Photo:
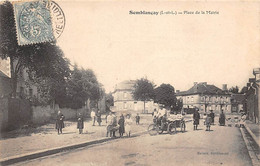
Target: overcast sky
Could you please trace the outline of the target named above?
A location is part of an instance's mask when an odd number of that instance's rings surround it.
[[[164,83],[169,83],[179,90],[186,90],[192,86],[194,82],[207,82],[215,85],[221,88],[222,84],[228,84],[228,88],[235,85],[244,86],[252,75],[252,71],[254,67],[260,67],[260,33],[259,26],[260,22],[259,15],[259,3],[226,3],[222,2],[218,3],[183,3],[155,2],[151,3],[117,2],[57,2],[65,13],[66,21],[66,26],[64,32],[58,40],[58,44],[63,50],[66,57],[80,66],[93,69],[97,76],[99,81],[103,84],[107,92],[112,91],[115,84],[121,81],[131,79],[137,79],[146,76],[157,85]],[[136,11],[144,10],[147,11],[205,11],[210,10],[219,12],[219,15],[157,15],[130,15],[129,10]]]

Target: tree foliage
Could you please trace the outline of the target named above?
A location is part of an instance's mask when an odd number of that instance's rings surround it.
[[[145,113],[146,109],[145,111],[145,102],[150,100],[153,99],[154,99],[155,93],[154,94],[154,89],[155,85],[150,81],[146,78],[141,78],[136,81],[136,83],[134,87],[133,96],[135,100],[143,101],[144,103],[144,109],[143,113]]]
[[[154,87],[155,87],[153,83],[147,79],[146,78],[142,78],[138,80],[137,80],[135,85],[134,87],[133,96],[135,100],[146,101],[148,101],[154,98],[155,94],[154,93]]]
[[[169,84],[161,84],[160,86],[155,89],[155,102],[163,105],[168,108],[169,108],[173,109],[176,105],[177,100],[175,94],[175,90],[173,86]]]
[[[27,69],[28,73],[32,74],[34,79],[47,79],[49,78],[62,81],[69,73],[67,60],[63,57],[63,53],[60,49],[55,42],[49,43],[43,43],[20,46],[18,45],[16,37],[16,29],[12,5],[8,0],[0,5],[0,58],[5,59],[10,58],[11,79],[12,93],[15,98],[17,85],[18,75],[21,70]]]
[[[106,103],[105,101],[106,105],[106,112],[109,112],[110,110],[110,106],[114,106],[114,98],[112,94],[113,93],[104,94],[106,95]]]
[[[93,71],[89,69],[80,69],[76,66],[75,66],[70,78],[68,81],[68,85],[67,89],[68,93],[68,97],[70,101],[70,107],[73,108],[81,108],[84,104],[85,106],[85,102],[89,99],[96,102],[102,97],[102,93],[100,91],[100,84],[99,84],[95,75]]]

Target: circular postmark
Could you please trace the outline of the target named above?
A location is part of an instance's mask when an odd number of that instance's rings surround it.
[[[21,32],[23,36],[29,40],[35,41],[36,40],[43,40],[49,38],[53,34],[51,26],[52,24],[50,13],[46,7],[40,1],[36,1],[34,2],[26,3],[24,4],[19,17],[19,27]]]
[[[52,1],[46,1],[45,6],[46,4],[46,7],[50,10],[52,21],[52,25],[54,37],[57,38],[55,39],[59,38],[64,30],[65,26],[65,16],[63,10],[61,8],[56,2]]]

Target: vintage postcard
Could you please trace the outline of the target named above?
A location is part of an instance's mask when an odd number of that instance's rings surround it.
[[[45,165],[86,166],[171,166],[177,165],[193,166],[256,166],[260,164],[260,128],[260,96],[260,1],[223,0],[209,1],[191,1],[125,0],[121,1],[111,0],[7,0],[0,3],[0,165],[47,166]]]

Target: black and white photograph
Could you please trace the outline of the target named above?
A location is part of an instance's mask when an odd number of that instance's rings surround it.
[[[29,166],[183,166],[260,166],[260,160],[260,52],[260,1],[250,0],[243,1],[239,0],[192,1],[184,0],[124,0],[120,1],[114,0],[0,0],[0,165]]]

